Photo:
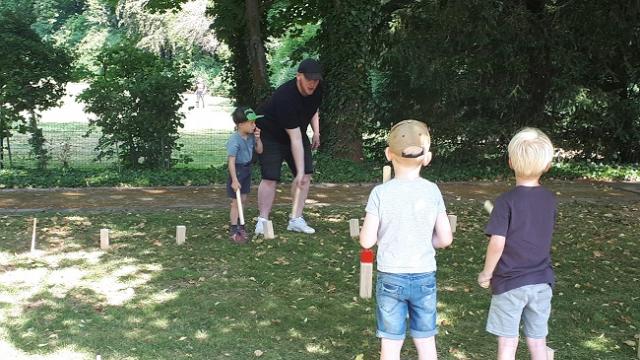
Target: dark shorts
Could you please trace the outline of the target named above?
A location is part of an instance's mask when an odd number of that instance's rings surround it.
[[[296,171],[291,149],[290,144],[282,144],[270,138],[263,136],[261,140],[263,144],[263,153],[258,155],[260,163],[262,179],[269,180],[280,181],[282,162],[286,162],[294,177],[296,176]],[[313,166],[310,141],[307,136],[303,134],[302,139],[304,151],[304,170],[305,174],[312,174],[314,170]]]
[[[241,186],[240,190],[241,194],[247,194],[250,192],[251,182],[251,163],[246,164],[235,164],[236,170],[236,175]],[[235,191],[231,188],[231,178],[229,175],[227,182],[227,193],[228,197],[236,199]]]

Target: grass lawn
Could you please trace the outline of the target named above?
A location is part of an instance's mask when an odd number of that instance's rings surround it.
[[[358,299],[358,246],[348,237],[348,219],[363,216],[363,206],[310,208],[307,217],[319,233],[310,236],[283,232],[287,209],[277,209],[273,217],[277,239],[255,241],[249,246],[238,246],[227,241],[227,210],[128,213],[38,213],[39,256],[28,256],[32,214],[1,216],[0,225],[0,350],[6,359],[95,359],[98,353],[105,359],[376,359],[380,342],[375,337],[374,302]],[[556,359],[631,359],[635,357],[634,335],[640,332],[640,234],[638,205],[599,205],[579,202],[562,204],[552,253],[558,281],[554,293],[549,345],[556,350]],[[452,247],[438,253],[439,325],[438,347],[441,359],[495,359],[495,339],[483,330],[491,296],[475,285],[475,278],[482,265],[485,247],[482,231],[487,218],[479,200],[460,199],[447,204],[450,212],[458,215],[459,227]],[[111,251],[98,250],[99,229],[111,228]],[[187,244],[175,246],[175,225],[187,225]],[[416,359],[412,345],[406,342],[403,358]],[[529,358],[522,343],[518,359]],[[255,216],[255,209],[248,209],[247,220]]]

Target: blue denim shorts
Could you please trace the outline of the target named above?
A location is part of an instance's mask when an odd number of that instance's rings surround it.
[[[405,338],[408,315],[410,333],[412,338],[427,338],[437,335],[436,320],[436,308],[437,304],[436,293],[436,279],[435,272],[411,274],[397,274],[378,272],[376,287],[377,337],[395,340],[401,340]]]
[[[519,334],[520,323],[522,319],[525,337],[537,339],[546,337],[548,333],[548,321],[551,309],[552,289],[548,284],[536,284],[520,287],[497,295],[493,295],[488,316],[486,330],[494,335],[504,337],[517,337]]]

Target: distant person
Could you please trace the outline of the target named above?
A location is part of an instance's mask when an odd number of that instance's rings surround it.
[[[227,143],[227,150],[229,175],[227,183],[227,195],[231,198],[230,211],[230,236],[233,241],[244,243],[248,240],[244,225],[238,223],[239,212],[236,197],[236,190],[240,190],[242,204],[246,203],[247,194],[250,192],[251,184],[252,162],[254,151],[259,154],[263,152],[263,145],[260,138],[260,129],[255,126],[255,121],[262,116],[257,116],[252,109],[247,107],[237,107],[232,114],[233,121],[236,125],[236,132],[232,134]]]
[[[265,151],[259,156],[262,179],[258,189],[258,199],[259,215],[255,230],[255,234],[264,234],[263,222],[268,220],[275,197],[277,184],[280,180],[282,162],[286,162],[294,176],[290,193],[295,202],[295,193],[300,192],[297,201],[296,212],[289,221],[287,230],[312,234],[316,231],[307,224],[302,215],[304,204],[308,194],[313,167],[311,150],[320,147],[319,108],[322,101],[322,91],[319,85],[322,79],[320,63],[312,59],[305,59],[298,66],[296,77],[280,86],[260,109],[260,113],[265,117],[258,120],[257,125],[262,131],[262,139]],[[313,131],[313,137],[311,142],[305,133],[310,124]]]
[[[377,336],[381,338],[381,360],[399,359],[405,336],[408,316],[409,329],[420,360],[437,359],[435,339],[437,332],[436,312],[437,300],[435,249],[448,247],[453,241],[452,233],[443,198],[437,185],[421,177],[419,171],[431,161],[430,136],[426,124],[415,120],[404,120],[392,127],[385,152],[386,158],[392,162],[395,178],[373,188],[368,200],[364,222],[360,234],[360,245],[367,250],[377,244],[376,318],[377,324]]]
[[[516,186],[496,199],[485,233],[490,237],[483,271],[478,276],[477,281],[481,287],[491,287],[492,296],[486,328],[488,332],[498,337],[498,360],[515,359],[521,319],[527,345],[532,359],[547,359],[546,341],[554,280],[554,274],[550,255],[553,230],[557,212],[555,195],[540,184],[540,176],[549,170],[553,156],[553,146],[548,137],[540,130],[533,128],[524,128],[513,137],[508,145],[509,165],[515,172]]]
[[[196,97],[196,108],[199,108],[199,103],[202,102],[202,107],[205,108],[205,104],[204,97],[206,93],[207,88],[205,83],[203,79],[199,76],[196,81],[194,89]]]

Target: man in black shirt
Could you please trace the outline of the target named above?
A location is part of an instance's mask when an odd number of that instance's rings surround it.
[[[256,225],[255,234],[264,234],[263,223],[268,219],[275,197],[277,183],[280,179],[282,161],[286,162],[294,175],[292,186],[292,196],[294,200],[292,216],[287,227],[288,230],[311,234],[316,231],[308,225],[302,216],[303,207],[308,194],[313,165],[310,151],[320,146],[319,115],[318,110],[322,100],[322,90],[319,85],[322,79],[320,63],[312,59],[305,59],[299,65],[295,78],[281,85],[258,111],[265,116],[257,121],[257,125],[261,130],[261,136],[263,144],[263,153],[259,155],[262,179],[258,189],[258,206],[260,214]],[[307,137],[306,132],[310,124],[313,131],[312,141]]]

